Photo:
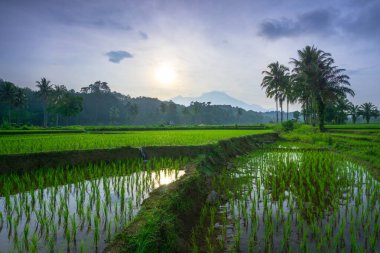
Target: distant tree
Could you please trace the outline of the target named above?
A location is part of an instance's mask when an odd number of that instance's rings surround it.
[[[283,91],[284,86],[287,84],[288,80],[287,72],[288,68],[283,65],[280,65],[279,62],[268,64],[267,68],[270,69],[261,72],[265,75],[261,83],[261,87],[266,89],[266,93],[267,97],[272,98],[274,97],[276,104],[276,121],[278,124],[278,104],[280,104],[281,110],[281,120],[282,118],[282,104],[285,98]]]
[[[300,117],[301,113],[298,111],[294,111],[293,113],[293,117],[298,121]]]
[[[63,97],[60,103],[58,111],[62,116],[66,117],[66,124],[69,117],[75,116],[79,114],[83,109],[83,98],[75,94],[70,92],[66,92]]]
[[[91,84],[87,87],[83,87],[81,88],[81,92],[86,93],[91,93],[95,94],[104,93],[110,93],[111,91],[111,89],[109,87],[107,82],[97,81],[92,84]]]
[[[66,86],[62,85],[54,85],[54,87],[51,93],[49,100],[48,107],[48,111],[55,114],[56,116],[56,126],[60,125],[59,124],[59,115],[61,115],[61,107],[66,94],[68,92]]]
[[[244,109],[243,109],[239,107],[237,107],[237,116],[238,122],[236,123],[240,123],[240,118],[243,113],[244,113]]]
[[[43,109],[43,116],[44,114],[43,122],[43,126],[46,127],[47,127],[48,116],[47,112],[48,102],[53,90],[52,86],[54,86],[44,77],[40,79],[42,80],[40,81],[36,81],[37,85],[36,85],[39,89],[38,94],[42,101]]]
[[[348,107],[348,115],[350,115],[352,119],[354,125],[356,123],[357,119],[357,118],[359,115],[359,113],[360,109],[358,105],[354,105],[353,103],[350,103]]]
[[[109,115],[109,116],[111,124],[115,124],[116,120],[120,117],[120,112],[118,108],[118,107],[113,106],[110,108]]]
[[[16,93],[17,88],[16,87],[13,83],[1,80],[0,83],[0,101],[8,106],[8,122],[11,123],[11,110]]]
[[[167,106],[165,102],[161,102],[160,105],[160,110],[162,114],[165,114],[167,110]]]
[[[128,109],[128,117],[131,121],[132,120],[137,116],[139,112],[138,105],[136,104],[129,104]]]
[[[98,123],[99,105],[100,105],[99,101],[102,95],[105,94],[110,94],[111,92],[111,90],[107,82],[97,81],[93,83],[86,87],[82,87],[81,90],[81,92],[86,94],[90,94],[94,96],[96,100],[95,107],[95,122]]]
[[[363,117],[366,121],[368,125],[372,116],[373,117],[377,116],[378,110],[376,106],[369,102],[362,104],[359,108],[359,115],[363,116]]]

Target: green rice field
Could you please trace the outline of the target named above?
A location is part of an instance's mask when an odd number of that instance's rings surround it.
[[[255,152],[250,155],[235,160],[226,167],[221,174],[213,178],[213,188],[222,195],[219,205],[205,206],[202,210],[200,219],[198,224],[193,230],[192,240],[193,244],[193,252],[377,252],[380,248],[380,183],[373,178],[364,168],[356,164],[345,160],[333,153],[323,151],[308,151],[304,152],[296,151]]]
[[[178,179],[184,174],[183,167],[188,161],[186,157],[174,160],[166,158],[150,160],[146,163],[139,159],[126,160],[107,163],[90,164],[86,166],[80,166],[35,170],[27,173],[0,175],[0,252],[101,252],[116,234],[129,224],[140,209],[143,200],[149,197],[150,192],[160,186],[168,184]]]
[[[86,133],[42,134],[0,135],[0,154],[19,154],[58,151],[72,150],[103,149],[120,147],[163,146],[196,145],[202,145],[215,143],[220,140],[236,137],[272,132],[272,130],[166,130],[168,131],[161,130],[159,131],[132,131],[122,132]]]

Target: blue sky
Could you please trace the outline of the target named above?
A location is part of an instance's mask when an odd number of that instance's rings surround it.
[[[0,77],[22,86],[34,87],[37,80],[44,76],[56,84],[62,84],[77,90],[97,80],[107,81],[112,89],[133,96],[148,96],[168,99],[177,95],[196,96],[211,90],[220,90],[246,102],[273,108],[273,102],[265,97],[264,91],[260,87],[262,72],[270,62],[277,61],[290,67],[289,59],[297,56],[297,51],[307,45],[314,45],[332,55],[338,66],[347,69],[347,73],[351,78],[351,84],[356,93],[354,103],[372,102],[380,107],[380,84],[379,80],[380,66],[380,0],[310,1],[302,0],[210,1],[195,0],[191,1],[152,1],[50,0],[42,1],[0,0]],[[155,78],[155,70],[161,65],[168,65],[175,72],[175,81],[169,85],[164,85]]]

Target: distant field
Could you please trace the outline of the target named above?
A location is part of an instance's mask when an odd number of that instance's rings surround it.
[[[155,131],[152,130],[148,131],[135,131],[99,133],[69,133],[29,134],[17,134],[0,136],[0,154],[20,154],[41,152],[73,150],[99,149],[132,146],[132,147],[149,146],[168,146],[191,145],[202,145],[214,143],[220,140],[235,137],[265,133],[272,132],[272,130],[185,130]]]
[[[164,130],[196,130],[200,129],[207,130],[222,130],[226,129],[230,130],[234,129],[249,130],[259,130],[272,128],[262,124],[256,124],[222,125],[205,125],[201,124],[199,125],[158,125],[136,126],[73,126],[53,127],[45,128],[33,126],[29,127],[25,127],[10,129],[0,129],[0,135],[27,134],[39,134],[62,133],[76,133],[112,131],[141,131]]]
[[[326,125],[325,127],[328,129],[379,129],[380,131],[380,124],[345,124],[343,125]]]

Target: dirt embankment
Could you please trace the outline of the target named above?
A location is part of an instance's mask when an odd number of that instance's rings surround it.
[[[150,197],[144,201],[142,208],[131,224],[110,243],[104,252],[188,252],[190,248],[190,243],[191,231],[193,227],[198,221],[201,209],[205,202],[207,196],[211,190],[211,176],[219,170],[229,160],[239,155],[243,155],[268,143],[272,143],[278,138],[277,134],[263,134],[261,135],[249,136],[229,139],[221,141],[214,145],[209,146],[207,152],[197,158],[195,163],[188,168],[185,176],[170,185],[161,187],[152,192]]]

